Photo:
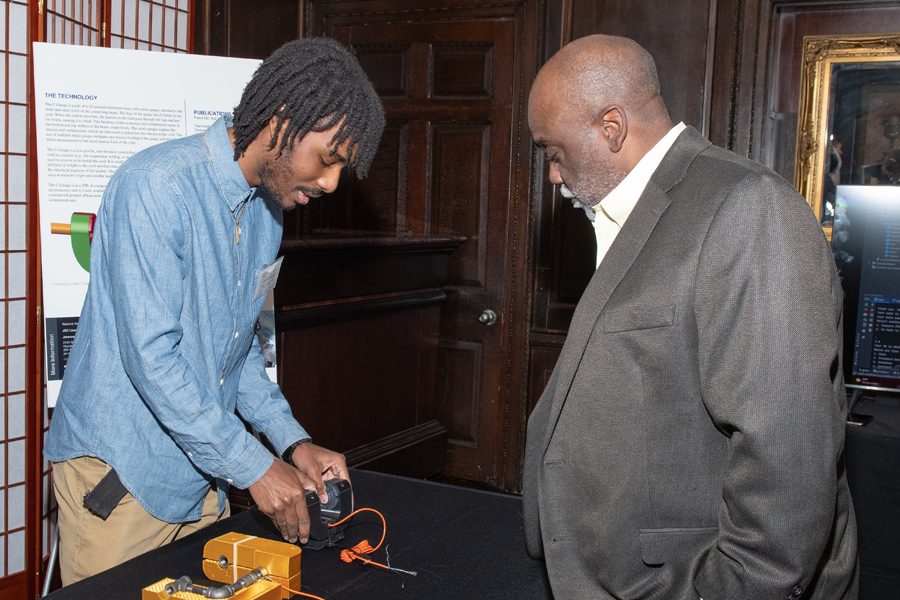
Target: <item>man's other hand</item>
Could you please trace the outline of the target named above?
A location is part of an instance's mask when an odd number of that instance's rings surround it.
[[[315,489],[319,496],[322,503],[326,503],[328,499],[324,481],[337,478],[349,481],[349,475],[344,455],[340,454],[315,445],[310,442],[299,446],[295,449],[291,457],[294,465],[304,476],[315,483],[315,487],[303,486],[307,489]]]
[[[286,541],[307,543],[310,526],[304,490],[315,490],[323,501],[327,500],[323,479],[340,478],[349,480],[344,456],[308,443],[298,447],[292,457],[297,468],[293,467],[277,458],[263,476],[248,488],[254,501],[263,513],[270,517]]]

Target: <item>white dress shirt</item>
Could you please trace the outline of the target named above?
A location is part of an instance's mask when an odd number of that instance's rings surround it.
[[[621,228],[630,214],[653,174],[677,137],[686,127],[682,121],[669,130],[665,136],[646,154],[620,184],[615,188],[598,204],[593,207],[596,213],[593,223],[597,242],[597,255],[596,266],[598,267]]]

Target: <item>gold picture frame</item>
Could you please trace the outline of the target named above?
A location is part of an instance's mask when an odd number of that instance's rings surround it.
[[[823,225],[830,240],[831,228],[827,216],[823,215],[823,192],[826,185],[826,161],[831,151],[831,118],[840,99],[832,88],[832,78],[835,68],[856,68],[877,67],[876,63],[900,63],[900,33],[866,35],[804,36],[794,184],[807,201]]]

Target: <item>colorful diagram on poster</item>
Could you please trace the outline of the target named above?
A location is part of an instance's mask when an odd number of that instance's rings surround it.
[[[51,223],[51,234],[69,235],[71,237],[72,251],[79,265],[86,271],[90,272],[90,247],[93,237],[94,227],[96,219],[96,215],[92,213],[73,213],[69,224],[61,223]]]

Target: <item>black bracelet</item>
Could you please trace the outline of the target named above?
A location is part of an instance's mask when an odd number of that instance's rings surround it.
[[[292,456],[295,450],[301,445],[305,443],[311,443],[312,439],[308,437],[299,440],[290,445],[282,454],[281,457],[282,460],[292,466],[296,467],[293,461]]]

